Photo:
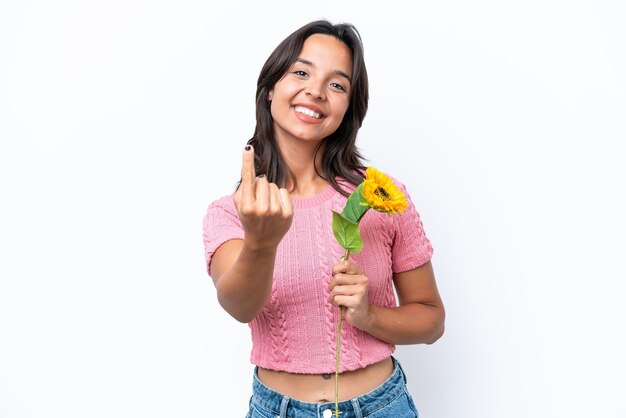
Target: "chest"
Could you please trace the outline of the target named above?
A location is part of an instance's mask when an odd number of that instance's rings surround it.
[[[281,242],[277,251],[274,273],[273,292],[272,299],[284,307],[292,304],[306,306],[311,305],[318,306],[328,297],[328,287],[332,277],[333,266],[340,261],[344,253],[343,248],[337,243],[332,230],[332,210],[341,211],[341,203],[334,205],[330,202],[326,207],[304,212],[296,212],[290,229]],[[388,216],[370,210],[360,222],[359,227],[364,245],[360,253],[350,255],[350,259],[364,270],[369,282],[369,292],[373,295],[389,292],[392,282],[391,259],[394,235],[392,221]]]

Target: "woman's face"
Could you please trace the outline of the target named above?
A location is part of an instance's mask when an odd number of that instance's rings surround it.
[[[296,61],[270,92],[268,97],[271,101],[271,109],[276,137],[279,142],[295,140],[318,142],[330,135],[339,127],[349,105],[352,71],[352,59],[350,50],[344,43],[331,35],[315,34],[307,38]]]

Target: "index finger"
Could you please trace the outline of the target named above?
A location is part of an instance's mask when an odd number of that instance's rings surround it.
[[[254,200],[254,190],[256,175],[254,161],[254,148],[250,145],[246,145],[243,150],[241,178],[242,198],[243,202]]]

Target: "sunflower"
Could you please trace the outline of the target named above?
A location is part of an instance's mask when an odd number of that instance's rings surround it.
[[[363,183],[363,188],[362,193],[365,200],[370,207],[378,211],[393,214],[397,212],[403,212],[408,206],[406,199],[401,191],[394,185],[389,177],[370,166],[366,171],[366,177]]]

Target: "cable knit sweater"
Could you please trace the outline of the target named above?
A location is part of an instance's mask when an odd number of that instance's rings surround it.
[[[250,362],[260,367],[287,372],[317,374],[334,372],[335,366],[338,309],[328,302],[329,290],[328,285],[332,278],[332,266],[342,259],[343,250],[335,240],[332,230],[332,210],[342,212],[347,199],[329,186],[322,192],[310,199],[293,199],[294,213],[292,225],[278,246],[274,270],[271,296],[262,312],[250,323],[253,345]],[[369,303],[389,307],[397,306],[392,279],[392,274],[413,269],[429,261],[432,255],[432,247],[424,232],[420,218],[403,184],[393,180],[407,198],[409,205],[405,212],[391,216],[370,209],[359,223],[364,246],[360,254],[351,254],[351,259],[364,270],[369,280]],[[394,352],[395,346],[378,339],[344,321],[342,335],[340,372],[358,369],[382,360]],[[207,269],[217,248],[228,240],[245,238],[234,204],[233,195],[219,198],[209,206],[204,221],[204,240]],[[356,186],[340,183],[350,193]]]

